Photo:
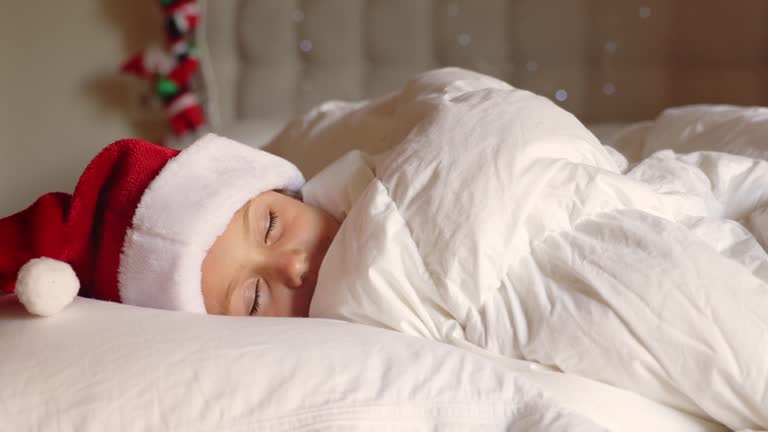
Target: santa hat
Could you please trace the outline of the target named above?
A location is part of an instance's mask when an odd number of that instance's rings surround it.
[[[172,45],[176,42],[195,31],[199,23],[201,15],[201,7],[193,0],[162,0],[162,4],[166,18],[166,27],[167,35]]]
[[[209,133],[181,152],[138,140],[122,140],[109,145],[92,160],[83,173],[72,195],[61,193],[46,194],[25,210],[0,220],[0,291],[14,292],[30,313],[44,316],[54,314],[70,303],[76,294],[99,299],[141,306],[206,313],[201,287],[201,264],[212,244],[225,229],[234,213],[248,201],[263,192],[277,189],[298,190],[304,182],[303,176],[293,164],[276,156]]]

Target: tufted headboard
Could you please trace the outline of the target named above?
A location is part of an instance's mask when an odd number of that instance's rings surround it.
[[[666,106],[696,103],[768,105],[768,0],[739,0],[726,3],[718,0],[202,0],[205,12],[200,39],[206,63],[205,78],[214,127],[221,128],[251,119],[286,119],[328,99],[354,100],[382,94],[395,88],[417,72],[445,65],[462,66],[499,77],[513,84],[548,96],[587,122],[614,122],[650,119]]]

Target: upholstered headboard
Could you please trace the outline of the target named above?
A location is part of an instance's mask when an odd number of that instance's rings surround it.
[[[249,119],[285,119],[328,99],[354,100],[391,91],[420,70],[449,65],[467,67],[505,79],[514,85],[547,95],[587,122],[633,121],[651,118],[666,106],[696,103],[768,105],[768,0],[739,0],[725,3],[721,0],[209,0],[204,0],[205,14],[201,39],[206,65],[205,74],[214,126],[220,128]]]

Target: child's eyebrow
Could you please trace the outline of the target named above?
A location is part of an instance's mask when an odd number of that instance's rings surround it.
[[[254,200],[250,200],[245,206],[243,214],[243,219],[244,217],[243,223],[245,228],[245,232],[249,240],[251,237],[250,210]]]
[[[232,304],[232,297],[239,281],[241,280],[240,275],[242,266],[238,265],[233,276],[229,281],[226,290],[224,310],[228,312]],[[253,200],[252,200],[245,204],[242,214],[242,222],[244,226],[245,236],[246,240],[252,238],[251,232],[250,215],[250,211]]]
[[[226,288],[226,293],[224,301],[224,305],[220,306],[226,315],[231,313],[231,305],[232,305],[231,301],[235,286],[235,279],[231,279]]]

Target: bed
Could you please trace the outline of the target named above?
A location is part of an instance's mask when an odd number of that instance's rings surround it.
[[[459,66],[494,76],[553,99],[593,128],[600,136],[608,138],[620,125],[654,118],[665,107],[701,103],[727,103],[741,105],[766,105],[768,92],[764,78],[768,70],[765,22],[768,8],[761,0],[745,1],[723,13],[717,0],[699,2],[655,0],[618,3],[606,0],[566,2],[558,0],[461,0],[299,1],[244,0],[224,2],[203,2],[208,9],[201,49],[208,60],[205,72],[213,127],[256,145],[262,145],[292,117],[330,99],[354,100],[382,95],[395,89],[419,71],[445,66]],[[550,31],[556,22],[557,32]]]
[[[0,375],[0,430],[359,430],[722,431],[726,427],[629,391],[531,362],[511,359],[386,330],[335,320],[243,319],[151,310],[80,298],[63,312],[47,320],[29,317],[13,297],[0,298],[0,338],[4,345]],[[418,72],[449,64],[478,70],[544,94],[588,122],[592,131],[633,163],[674,142],[682,152],[694,149],[725,150],[768,160],[768,150],[752,144],[768,130],[766,113],[758,109],[751,117],[725,106],[672,111],[652,122],[661,109],[677,101],[696,102],[691,96],[731,97],[732,103],[759,104],[764,85],[758,78],[766,66],[750,64],[727,72],[742,79],[728,92],[705,88],[712,70],[671,72],[667,56],[654,51],[668,40],[633,38],[633,32],[615,33],[623,25],[646,26],[662,34],[673,25],[661,18],[679,13],[685,2],[647,2],[622,9],[613,2],[593,2],[591,13],[585,2],[481,1],[249,1],[203,2],[206,15],[200,40],[205,62],[205,84],[214,129],[255,147],[265,147],[296,162],[309,177],[349,148],[318,139],[302,141],[280,132],[290,120],[322,102],[334,99],[355,100],[389,94]],[[566,22],[558,38],[544,37],[531,16]],[[738,17],[759,15],[767,10],[761,2],[746,2]],[[677,126],[693,114],[706,134]],[[590,20],[602,14],[622,16],[620,21],[601,22],[594,31]],[[689,84],[678,92],[661,92],[674,77]],[[759,63],[764,58],[753,53],[762,47],[748,44],[740,54]],[[633,62],[633,57],[650,60],[641,72]],[[755,31],[746,24],[739,31]]]

